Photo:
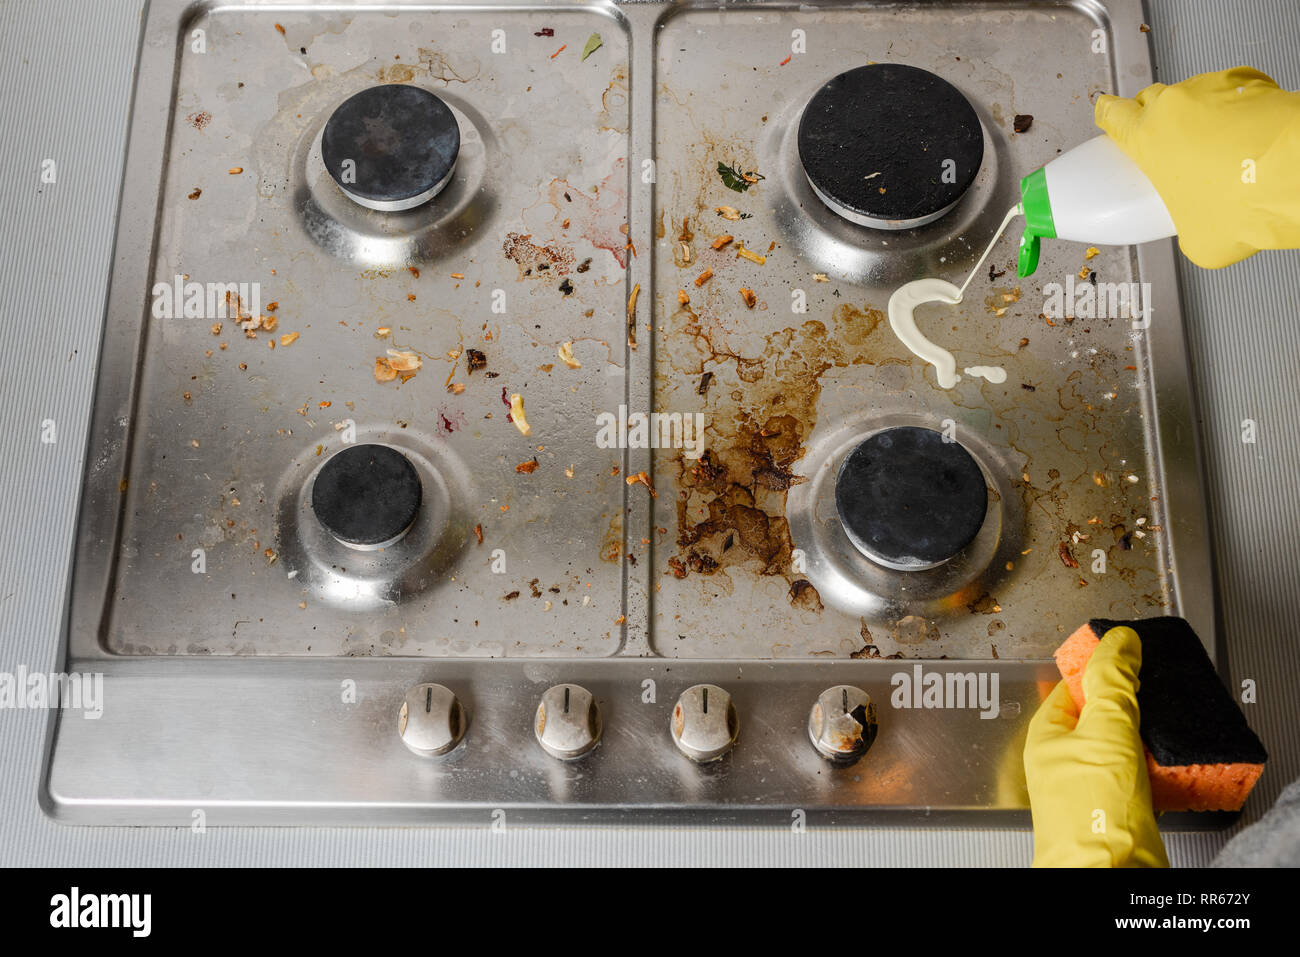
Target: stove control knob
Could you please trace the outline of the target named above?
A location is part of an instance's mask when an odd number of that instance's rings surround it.
[[[468,724],[467,713],[456,695],[443,685],[432,683],[415,685],[408,692],[399,712],[398,731],[403,743],[415,753],[424,756],[438,756],[450,752],[463,740]]]
[[[543,695],[536,712],[534,728],[538,743],[550,755],[561,760],[577,759],[590,751],[599,743],[602,728],[602,719],[596,700],[586,689],[574,684],[560,684],[550,688]]]
[[[731,750],[738,736],[738,716],[727,691],[715,685],[701,684],[689,688],[679,697],[672,712],[670,726],[673,739],[679,749],[696,763],[705,763],[721,758]]]
[[[874,740],[878,729],[875,707],[867,693],[856,687],[845,685],[830,687],[821,694],[811,710],[808,725],[809,736],[816,750],[824,757],[837,762],[853,761],[866,752]]]

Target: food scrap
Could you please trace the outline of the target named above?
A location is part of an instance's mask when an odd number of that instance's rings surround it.
[[[531,427],[526,418],[523,399],[522,395],[516,393],[511,395],[509,400],[510,414],[510,419],[522,435],[527,436],[531,435]]]
[[[637,343],[635,321],[637,301],[641,288],[638,282],[634,286],[629,297],[627,305],[627,327],[628,343],[630,347],[635,348]]]
[[[717,165],[717,171],[724,185],[731,190],[743,193],[763,178],[755,172],[745,172],[719,161]]]
[[[376,357],[374,368],[375,380],[381,383],[393,381],[399,374],[403,374],[404,381],[422,367],[422,359],[417,353],[390,349],[387,356]]]
[[[531,474],[540,466],[536,456],[530,460],[518,464],[515,468],[515,472],[522,474]]]
[[[720,250],[733,241],[734,236],[728,234],[724,234],[713,241],[711,245],[713,250]]]
[[[1013,129],[1015,133],[1026,133],[1031,127],[1034,119],[1033,115],[1027,114],[1016,114],[1013,120]]]
[[[713,272],[711,268],[707,268],[694,280],[694,284],[698,287],[702,287],[713,275]]]
[[[560,359],[569,369],[577,369],[581,368],[582,364],[574,355],[572,349],[572,342],[565,342],[558,347],[557,352]]]
[[[757,264],[762,265],[766,263],[766,256],[761,255],[747,249],[742,242],[737,249],[737,258],[744,258]]]
[[[582,51],[580,62],[584,61],[593,53],[603,45],[603,41],[599,33],[592,33],[586,42]]]
[[[757,297],[753,290],[748,288],[741,288],[739,291],[742,299],[750,310],[754,308],[757,302]]]
[[[651,493],[652,497],[657,498],[657,492],[648,474],[644,470],[635,474],[627,476],[625,481],[627,485],[640,484],[645,485]]]

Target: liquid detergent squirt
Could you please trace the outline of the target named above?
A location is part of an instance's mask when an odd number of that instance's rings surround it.
[[[1017,204],[1007,212],[993,238],[960,288],[942,279],[929,277],[912,281],[900,287],[891,295],[887,310],[891,328],[902,343],[917,356],[935,367],[937,384],[943,388],[952,388],[962,378],[956,372],[956,361],[952,353],[928,339],[917,327],[914,315],[914,310],[925,303],[938,302],[953,305],[961,303],[965,290],[986,260],[994,247],[1014,218],[1021,214],[1021,205]],[[977,365],[963,369],[967,375],[984,378],[993,383],[1006,382],[1006,370],[996,366]]]
[[[1037,270],[1042,238],[1056,238],[1098,245],[1131,245],[1172,237],[1177,232],[1168,211],[1151,181],[1108,135],[1102,134],[1058,157],[1021,180],[1021,206],[1026,220],[1018,255],[1018,274],[1022,279]]]

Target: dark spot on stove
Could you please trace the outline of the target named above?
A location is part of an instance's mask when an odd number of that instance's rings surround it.
[[[470,347],[467,351],[467,356],[468,372],[471,373],[485,368],[487,363],[487,358],[484,352]]]
[[[1095,270],[1091,270],[1089,274],[1089,280],[1094,287],[1098,284],[1098,274]]]
[[[1027,114],[1016,114],[1013,120],[1013,129],[1015,133],[1026,133],[1031,127],[1034,119],[1033,115]]]
[[[564,297],[574,294],[575,289],[570,279],[567,276],[558,287]]]
[[[578,273],[585,273],[590,269],[592,262],[592,258],[588,257],[578,264],[575,270]]]
[[[714,373],[706,371],[701,376],[699,384],[697,388],[697,393],[702,396],[706,395],[710,385],[714,377]]]
[[[1006,274],[1007,270],[1005,269],[1001,270],[997,270],[995,264],[991,263],[989,267],[989,281],[992,282]]]
[[[989,593],[985,592],[973,601],[966,605],[971,614],[983,614],[987,615],[997,613],[1000,609],[998,603]]]
[[[510,592],[503,596],[502,601],[508,601],[513,600],[519,597],[521,593],[517,590]]]
[[[807,579],[797,579],[790,584],[789,599],[792,606],[798,608],[809,611],[820,612],[825,609],[817,590]]]
[[[1021,384],[1022,389],[1032,392],[1036,391],[1036,387],[1034,385],[1026,383]]]

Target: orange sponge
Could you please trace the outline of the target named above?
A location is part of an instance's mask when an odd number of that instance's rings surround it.
[[[1267,754],[1218,676],[1201,643],[1185,620],[1168,617],[1134,621],[1094,620],[1076,630],[1055,652],[1055,661],[1077,707],[1083,708],[1082,674],[1087,663],[1106,631],[1115,626],[1131,627],[1142,640],[1143,658],[1137,699],[1155,810],[1239,810],[1262,772]]]

